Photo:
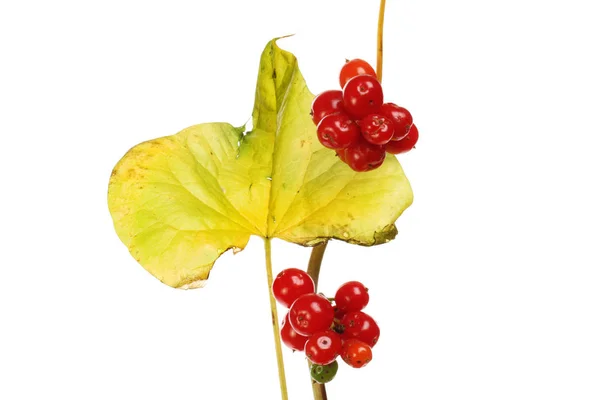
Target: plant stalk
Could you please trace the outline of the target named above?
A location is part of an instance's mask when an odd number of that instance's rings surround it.
[[[314,246],[311,252],[311,256],[309,262],[307,270],[308,275],[312,278],[315,284],[315,291],[317,290],[319,277],[321,266],[322,260],[327,246],[327,242]],[[311,379],[312,384],[313,396],[314,400],[327,400],[327,396],[325,384],[318,383]]]
[[[377,58],[376,71],[377,77],[380,82],[382,81],[383,55],[383,32],[384,20],[385,8],[386,0],[380,0],[380,5],[378,22],[377,41]]]
[[[377,77],[380,82],[382,81],[383,67],[383,34],[384,20],[386,0],[380,0],[380,4],[378,21],[377,40],[377,58],[376,71]],[[308,265],[307,272],[311,277],[315,284],[315,290],[317,289],[322,260],[327,246],[327,242],[314,246],[311,252],[311,256]],[[327,395],[325,385],[317,383],[311,379],[314,400],[327,400]]]
[[[265,255],[267,278],[270,302],[271,314],[274,339],[277,361],[281,394],[282,400],[288,400],[287,385],[286,381],[284,364],[279,329],[279,320],[276,305],[276,301],[271,291],[273,280],[271,252],[271,243],[270,238],[265,238],[264,241]]]
[[[308,275],[312,278],[315,284],[315,291],[317,289],[321,265],[325,250],[327,246],[327,242],[325,242],[320,244],[313,247],[312,250],[307,270]]]

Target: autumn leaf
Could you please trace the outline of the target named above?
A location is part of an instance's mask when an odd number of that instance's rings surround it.
[[[319,143],[309,112],[313,96],[308,89],[294,55],[279,48],[274,39],[266,47],[261,57],[251,131],[224,123],[209,123],[192,126],[176,134],[142,143],[129,150],[114,168],[109,182],[108,203],[117,234],[137,261],[165,284],[181,288],[201,287],[220,254],[230,249],[244,249],[251,235],[281,239],[309,247],[332,238],[367,246],[388,242],[396,236],[395,221],[412,202],[412,190],[397,159],[389,154],[381,168],[368,172],[356,173],[339,160],[334,151],[325,148]]]

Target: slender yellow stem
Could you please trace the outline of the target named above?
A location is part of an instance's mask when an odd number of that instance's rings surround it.
[[[381,82],[382,78],[383,58],[383,34],[384,20],[385,8],[386,0],[380,0],[380,4],[378,24],[377,41],[377,60],[376,71],[378,80]]]
[[[288,400],[287,386],[286,381],[281,342],[279,331],[279,320],[276,305],[276,301],[272,293],[271,286],[272,288],[273,279],[271,255],[271,243],[269,238],[265,238],[264,241],[265,255],[267,278],[270,302],[272,322],[278,369],[281,394],[282,400]]]
[[[311,256],[308,265],[307,272],[311,277],[315,284],[315,290],[317,289],[321,265],[325,250],[326,250],[327,242],[314,246],[311,252]],[[314,400],[327,400],[327,395],[325,385],[318,383],[311,379],[312,384],[313,396]]]

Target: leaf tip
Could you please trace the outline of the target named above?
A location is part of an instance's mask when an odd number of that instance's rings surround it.
[[[275,42],[279,40],[279,39],[283,39],[295,36],[296,34],[297,33],[292,33],[290,34],[285,35],[275,38],[273,41]]]

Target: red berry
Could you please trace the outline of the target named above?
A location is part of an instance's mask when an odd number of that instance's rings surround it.
[[[374,145],[369,143],[364,140],[360,140],[357,144],[346,149],[346,162],[352,169],[359,172],[363,172],[375,169],[382,165],[385,159],[385,150],[383,146]]]
[[[326,116],[338,112],[343,112],[343,107],[342,90],[329,90],[323,92],[315,97],[312,103],[311,110],[312,121],[317,125]]]
[[[377,79],[373,76],[367,75],[359,75],[349,80],[346,84],[343,90],[343,96],[344,108],[348,114],[357,119],[361,119],[366,116],[378,112],[383,103],[383,93],[381,85]]]
[[[343,342],[341,356],[344,361],[345,362],[352,367],[356,368],[360,368],[365,366],[371,361],[372,357],[372,351],[370,347],[365,343],[359,340],[355,339],[350,339]]]
[[[359,124],[363,138],[370,143],[377,145],[384,145],[390,141],[394,134],[394,127],[391,121],[382,115],[375,114],[371,114],[361,119]]]
[[[408,134],[409,130],[413,123],[413,119],[412,116],[408,110],[393,103],[386,103],[381,106],[379,113],[389,119],[393,123],[394,129],[394,135],[392,140],[401,140]]]
[[[343,328],[342,339],[357,339],[362,341],[373,347],[378,341],[380,334],[380,329],[374,319],[367,314],[361,311],[352,311],[354,312],[349,312],[342,318],[341,323]]]
[[[280,331],[282,342],[287,346],[293,350],[304,351],[305,345],[309,338],[308,336],[304,336],[297,333],[292,327],[289,321],[288,315],[287,313],[284,319],[282,327]]]
[[[335,298],[336,307],[345,312],[359,311],[366,307],[369,301],[368,289],[361,283],[357,281],[351,281],[344,284],[336,291]]]
[[[305,344],[304,350],[307,357],[313,364],[325,365],[333,362],[341,352],[342,346],[342,341],[339,335],[331,330],[327,330],[312,335]]]
[[[289,318],[291,325],[295,331],[302,335],[308,336],[320,331],[329,330],[334,318],[334,312],[333,307],[327,298],[321,295],[313,293],[301,295],[290,307]]]
[[[339,79],[340,87],[343,89],[347,81],[356,76],[361,75],[367,75],[376,76],[376,72],[370,64],[365,61],[361,59],[354,59],[347,62],[341,69]]]
[[[413,124],[410,129],[408,135],[401,140],[397,141],[391,141],[385,145],[385,150],[389,153],[394,154],[398,154],[407,152],[413,149],[418,140],[419,136],[417,127]]]
[[[342,113],[337,113],[328,115],[321,120],[317,127],[317,132],[318,138],[322,145],[331,149],[337,149],[346,148],[357,142],[360,137],[360,129],[356,123],[346,114]]]
[[[277,301],[285,307],[289,308],[293,302],[303,294],[314,293],[315,287],[313,280],[306,272],[295,268],[289,268],[280,272],[273,281],[272,288],[273,295]]]

